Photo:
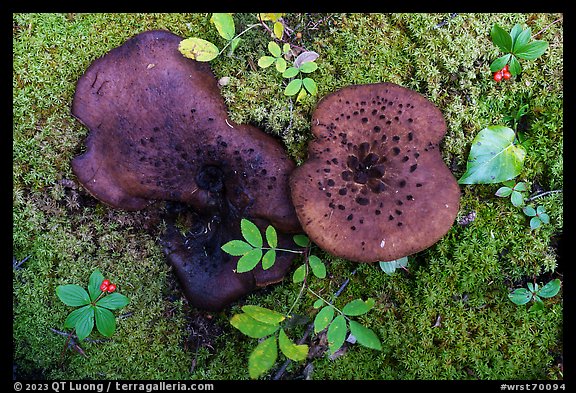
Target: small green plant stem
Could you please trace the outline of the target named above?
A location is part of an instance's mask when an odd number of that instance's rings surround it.
[[[310,246],[309,246],[304,249],[306,250],[299,252],[304,254],[305,264],[305,268],[306,270],[303,282],[299,292],[295,300],[289,310],[285,315],[289,317],[291,315],[292,311],[301,298],[304,292],[305,287],[306,289],[307,278],[309,270],[309,258]]]
[[[559,18],[554,21],[546,26],[538,32],[532,35],[531,38],[534,39],[539,35],[545,31],[551,26],[563,20],[562,16],[561,18]]]
[[[560,190],[552,190],[548,191],[538,194],[532,196],[526,199],[525,202],[529,202],[541,197],[554,193],[559,193],[563,192],[563,189],[558,189]]]
[[[260,248],[263,250],[270,250],[272,249],[278,251],[291,252],[289,253],[304,254],[305,252],[306,251],[301,251],[286,249],[280,248],[262,247]]]
[[[256,27],[260,26],[260,24],[253,24],[251,25],[250,25],[244,30],[235,36],[235,37],[228,41],[226,45],[222,48],[218,54],[219,57],[224,51],[234,40],[253,28]]]

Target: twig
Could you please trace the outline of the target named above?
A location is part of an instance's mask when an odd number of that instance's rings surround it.
[[[290,359],[287,359],[278,370],[274,376],[272,380],[279,380],[283,375],[291,361]],[[303,344],[313,330],[314,326],[313,322],[308,325],[308,326],[302,338],[298,340],[298,344]],[[334,298],[338,297],[344,290],[348,284],[351,278],[347,278],[341,285],[337,292],[334,294]],[[356,268],[351,274],[354,275],[356,272]]]
[[[13,269],[17,269],[16,270],[20,268],[20,266],[30,258],[30,255],[26,257],[21,261],[17,261],[17,259],[13,257]]]
[[[542,33],[546,30],[551,26],[556,23],[557,23],[563,19],[564,18],[560,18],[556,20],[549,24],[541,30],[533,35],[532,36],[531,38],[535,38],[536,37]]]
[[[553,193],[559,193],[564,191],[561,189],[558,190],[552,190],[548,191],[538,194],[534,195],[530,197],[525,200],[527,202],[529,202],[533,200]]]

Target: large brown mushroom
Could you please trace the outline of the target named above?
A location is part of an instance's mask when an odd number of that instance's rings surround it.
[[[313,242],[333,255],[360,262],[391,261],[426,249],[444,236],[453,224],[459,208],[460,190],[456,180],[443,161],[438,146],[446,130],[446,124],[440,111],[427,99],[416,92],[391,83],[378,83],[346,87],[323,98],[313,114],[312,129],[315,139],[310,143],[307,161],[292,173],[290,181],[292,199],[303,228]]]
[[[287,233],[298,231],[300,227],[289,195],[288,178],[295,166],[278,141],[253,126],[235,124],[227,119],[227,109],[209,65],[184,58],[178,50],[181,37],[166,31],[143,32],[93,62],[78,81],[71,113],[90,129],[86,152],[72,161],[72,168],[82,185],[99,200],[115,208],[129,210],[141,209],[158,200],[173,201],[167,220],[168,228],[164,242],[167,257],[178,277],[190,302],[201,308],[217,310],[258,287],[281,280],[289,268],[290,255],[279,255],[277,263],[270,270],[236,274],[234,270],[237,259],[222,252],[220,246],[229,240],[241,238],[239,223],[241,218],[249,218],[263,228],[270,224]],[[192,229],[186,232],[176,228],[179,214],[185,214]]]

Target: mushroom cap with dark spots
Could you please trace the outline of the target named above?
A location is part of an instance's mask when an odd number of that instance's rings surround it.
[[[185,204],[209,219],[217,219],[220,228],[237,225],[241,218],[259,220],[263,226],[271,224],[281,232],[298,232],[300,228],[289,193],[288,178],[295,165],[277,140],[253,126],[236,124],[227,119],[227,109],[209,64],[186,59],[177,49],[182,38],[167,31],[156,30],[138,34],[93,62],[78,81],[72,105],[72,114],[89,128],[85,152],[72,160],[72,169],[86,190],[99,200],[115,208],[137,211],[159,200]],[[221,298],[232,299],[247,293],[246,288],[255,288],[255,279],[241,278],[242,285],[222,286],[215,281],[200,283],[182,276],[181,281],[191,285],[217,286],[216,291],[229,292]],[[201,276],[208,280],[224,273],[225,282],[237,282],[236,273],[221,260],[201,260],[215,265],[208,275]],[[167,257],[172,264],[180,263],[186,252],[180,252]],[[221,245],[224,237],[220,230],[214,236]],[[279,264],[275,269],[283,275],[288,268]],[[194,259],[197,251],[188,249],[190,259]],[[204,247],[198,237],[195,243],[200,250]],[[214,253],[220,259],[221,253]]]
[[[346,87],[323,98],[313,114],[312,129],[315,139],[310,143],[307,161],[293,172],[290,179],[292,199],[303,228],[313,242],[333,255],[360,262],[391,261],[426,249],[446,234],[455,220],[459,207],[460,190],[456,180],[442,159],[438,145],[446,131],[445,121],[439,109],[419,93],[391,83],[379,83]]]

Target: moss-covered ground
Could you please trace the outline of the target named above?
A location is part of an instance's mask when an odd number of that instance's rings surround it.
[[[13,14],[13,258],[20,265],[13,270],[13,369],[16,378],[54,379],[248,379],[247,358],[258,341],[244,336],[228,322],[247,302],[287,313],[301,288],[289,280],[250,295],[220,313],[204,313],[188,306],[164,259],[158,240],[163,225],[153,208],[138,212],[117,211],[106,207],[85,192],[71,171],[70,159],[82,153],[87,129],[71,116],[70,107],[76,81],[92,61],[141,31],[164,28],[184,37],[199,36],[223,46],[207,14]],[[221,56],[210,63],[217,78],[230,77],[222,92],[234,122],[253,124],[283,140],[290,155],[300,164],[305,157],[312,112],[319,98],[345,85],[389,81],[420,91],[441,109],[449,127],[441,146],[444,160],[458,179],[464,171],[471,141],[484,126],[506,124],[503,118],[528,103],[529,110],[521,126],[530,140],[523,169],[518,178],[530,184],[529,194],[563,188],[563,14],[478,14],[287,14],[288,25],[303,35],[298,44],[319,53],[319,69],[312,74],[320,92],[298,103],[283,95],[284,81],[276,71],[253,66],[265,52],[269,37],[260,27],[249,31],[232,57]],[[475,211],[475,219],[468,223],[459,221],[437,245],[410,257],[408,269],[388,276],[375,265],[360,265],[315,251],[328,265],[328,278],[311,282],[312,290],[329,298],[348,277],[350,282],[335,302],[339,306],[354,298],[375,298],[375,308],[358,320],[376,332],[384,346],[381,352],[348,343],[341,356],[330,358],[322,348],[322,335],[307,340],[314,350],[307,362],[291,363],[282,378],[343,379],[563,379],[563,293],[545,301],[545,310],[534,314],[510,301],[507,293],[530,282],[544,283],[554,278],[564,279],[557,246],[563,234],[563,194],[553,193],[534,200],[550,214],[550,224],[531,231],[526,216],[507,199],[494,196],[499,184],[463,186],[459,220]],[[82,343],[85,356],[72,349],[63,352],[67,338],[50,330],[61,330],[70,309],[55,296],[55,287],[67,283],[85,285],[92,271],[98,267],[132,301],[117,314],[117,331],[109,340]],[[530,28],[535,38],[549,41],[547,53],[533,61],[521,61],[523,73],[509,81],[494,83],[488,64],[501,54],[488,35],[495,22],[509,31],[515,23]],[[295,339],[304,335],[306,319],[314,318],[313,297],[304,296],[293,311],[305,324],[296,324],[288,333]],[[235,15],[238,32],[256,20],[252,13]],[[94,341],[103,338],[93,332]],[[276,367],[265,378],[273,377]]]

